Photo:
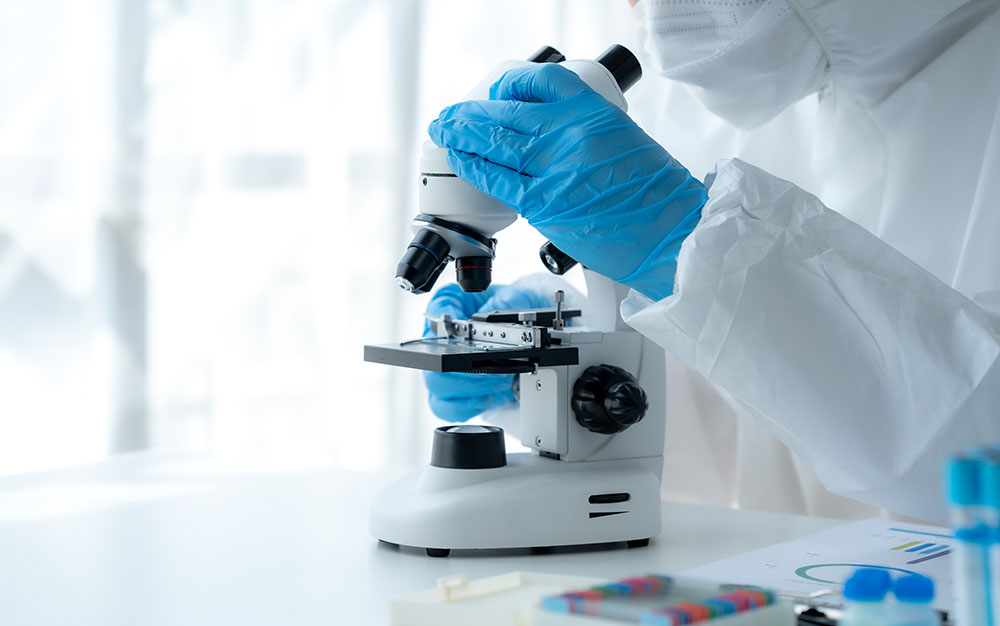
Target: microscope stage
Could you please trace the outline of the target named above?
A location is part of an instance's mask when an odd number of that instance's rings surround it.
[[[470,341],[457,339],[428,338],[399,344],[366,345],[363,352],[365,361],[436,372],[507,373],[531,372],[538,367],[547,367],[578,364],[579,360],[578,348],[570,346],[551,346],[542,348],[500,345],[495,343]]]

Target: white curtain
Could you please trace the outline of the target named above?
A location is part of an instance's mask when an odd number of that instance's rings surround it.
[[[554,45],[570,56],[594,56],[614,42],[634,45],[635,31],[625,0],[471,2],[459,0],[38,0],[0,5],[0,248],[0,475],[97,460],[118,452],[149,449],[222,455],[262,462],[371,468],[415,466],[426,459],[432,426],[418,372],[362,363],[362,344],[404,339],[418,334],[426,298],[402,293],[391,281],[415,211],[416,154],[427,123],[503,58],[523,58],[542,45]],[[520,225],[502,234],[496,276],[500,283],[537,270],[538,235]]]

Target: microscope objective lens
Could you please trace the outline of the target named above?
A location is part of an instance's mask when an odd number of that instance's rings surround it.
[[[416,293],[426,293],[433,287],[438,277],[449,259],[450,246],[444,238],[429,229],[421,229],[414,237],[396,268],[396,284],[405,290]]]

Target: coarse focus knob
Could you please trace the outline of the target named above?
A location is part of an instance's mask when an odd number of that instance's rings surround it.
[[[465,425],[452,425],[435,428],[432,446],[431,466],[458,469],[482,469],[502,467],[506,465],[506,458],[503,432],[501,428],[493,426]]]
[[[571,403],[572,408],[579,423],[590,431],[605,434],[615,434],[642,420],[648,408],[647,396],[634,377],[624,369],[603,363],[602,365],[588,367],[575,383]]]

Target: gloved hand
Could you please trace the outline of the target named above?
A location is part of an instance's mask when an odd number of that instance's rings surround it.
[[[707,197],[706,188],[619,109],[587,86],[574,72],[548,62],[509,70],[490,88],[490,100],[462,102],[447,108],[429,125],[429,135],[437,145],[449,148],[448,164],[457,175],[476,188],[513,208],[564,252],[587,267],[657,300],[672,295],[677,254],[684,239],[696,226]]]
[[[424,372],[424,377],[429,394],[429,402],[432,410],[439,418],[449,421],[465,421],[489,409],[516,402],[513,389],[514,374],[487,374]],[[550,307],[555,305],[552,296],[512,285],[491,285],[485,292],[473,293],[463,292],[458,285],[450,284],[439,289],[428,304],[427,313],[434,316],[448,314],[457,319],[467,319],[479,311]],[[425,325],[424,337],[432,333],[429,326]]]

